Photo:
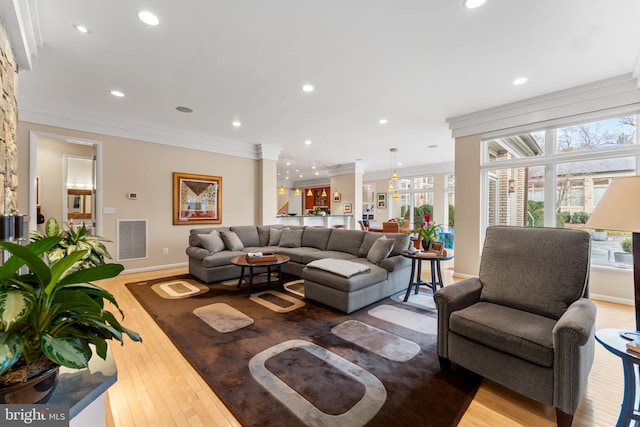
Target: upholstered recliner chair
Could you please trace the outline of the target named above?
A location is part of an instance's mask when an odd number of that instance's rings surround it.
[[[448,286],[436,292],[434,297],[438,310],[438,354],[442,369],[448,369],[451,362],[455,363],[533,399],[554,406],[559,426],[570,426],[586,385],[594,357],[594,335],[596,307],[588,298],[590,235],[584,231],[548,228],[488,227],[478,277],[464,280]]]

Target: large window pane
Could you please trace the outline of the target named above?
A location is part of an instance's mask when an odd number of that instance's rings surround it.
[[[544,155],[544,149],[545,131],[539,131],[526,134],[517,135],[491,140],[487,142],[488,154],[489,161],[498,161],[534,157]]]
[[[488,216],[489,225],[532,226],[540,227],[544,225],[544,167],[540,166],[531,167],[494,169],[489,171]]]
[[[633,157],[627,157],[581,162],[570,162],[558,164],[556,170],[557,211],[562,218],[565,227],[583,229],[592,233],[592,243],[591,262],[595,265],[604,265],[621,267],[630,266],[632,261],[625,253],[631,234],[622,232],[601,230],[586,229],[585,223],[613,178],[621,176],[635,175],[635,161]]]
[[[410,194],[404,193],[398,194],[398,198],[393,198],[393,193],[389,193],[389,199],[391,200],[390,219],[395,218],[402,218],[408,221],[410,216]]]
[[[414,190],[433,190],[434,186],[434,177],[432,176],[423,176],[425,177],[420,177],[414,178]]]
[[[587,123],[568,127],[558,128],[556,132],[557,148],[557,152],[562,153],[579,151],[604,149],[633,144],[636,143],[636,115]]]

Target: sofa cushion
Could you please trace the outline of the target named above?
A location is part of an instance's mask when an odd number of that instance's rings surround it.
[[[567,229],[495,226],[487,228],[479,272],[479,277],[482,283],[481,300],[521,309],[557,319],[561,316],[571,303],[584,295],[587,288],[590,258],[590,235],[585,231]]]
[[[218,252],[225,249],[225,244],[217,230],[213,230],[209,233],[205,234],[199,234],[198,237],[201,243],[202,247],[212,253]]]
[[[244,246],[238,235],[232,231],[224,231],[220,233],[220,236],[224,242],[227,249],[231,251],[241,251],[244,247]]]
[[[487,302],[480,302],[458,311],[454,311],[450,317],[450,330],[455,333],[498,350],[546,367],[552,367],[554,359],[552,328],[556,325],[556,320],[540,315]]]
[[[306,254],[302,257],[302,263],[307,264],[316,260],[328,258],[349,260],[350,259],[358,259],[354,255],[349,253],[337,251],[323,251],[313,249],[315,250]]]
[[[310,227],[305,227],[302,237],[302,241],[301,246],[308,247],[313,247],[318,249],[323,250],[327,249],[327,245],[332,232],[332,228]]]
[[[302,237],[303,233],[303,229],[295,230],[287,229],[283,229],[280,238],[279,246],[289,248],[296,248],[301,247]]]
[[[245,247],[250,246],[261,246],[258,231],[256,226],[249,225],[251,226],[234,226],[230,227],[230,230],[236,233]]]
[[[369,251],[374,242],[379,239],[382,235],[376,232],[366,232],[363,238],[363,240],[357,256],[360,258],[366,258]]]
[[[391,256],[401,255],[404,251],[408,250],[410,243],[411,245],[410,235],[403,233],[384,233],[385,236],[390,239],[395,239],[395,243],[392,251],[390,255]]]
[[[383,260],[387,258],[392,251],[395,243],[395,239],[387,239],[384,235],[376,240],[371,247],[368,253],[366,258],[371,262],[377,265],[379,265]]]
[[[387,279],[387,271],[375,265],[368,263],[370,267],[370,271],[347,278],[330,272],[308,266],[303,269],[303,278],[316,283],[320,283],[325,286],[345,292],[351,292],[372,286]],[[360,262],[362,259],[357,258],[352,262]]]
[[[365,234],[365,231],[341,229],[332,229],[331,234],[327,246],[327,250],[337,251],[349,253],[357,256]]]
[[[270,228],[269,233],[268,247],[269,246],[278,246],[280,242],[282,230],[274,228]]]
[[[308,254],[317,253],[323,253],[316,248],[304,247],[291,248],[283,247],[279,246],[277,252],[279,254],[289,256],[291,262],[302,264],[307,264],[304,260]]]
[[[228,227],[208,227],[202,228],[191,229],[189,235],[189,246],[203,247],[200,240],[198,236],[201,234],[207,234],[214,230],[219,232],[224,231],[229,231]]]
[[[237,256],[241,255],[245,255],[244,252],[236,251],[231,251],[227,250],[212,254],[206,257],[202,261],[204,267],[211,267],[226,266],[231,264],[231,260]]]

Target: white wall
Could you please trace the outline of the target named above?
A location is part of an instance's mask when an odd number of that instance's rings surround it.
[[[118,219],[148,219],[148,259],[121,262],[127,270],[186,263],[187,259],[185,252],[190,228],[211,226],[172,225],[173,186],[172,173],[177,172],[222,176],[222,225],[234,225],[255,224],[257,220],[257,161],[243,158],[157,144],[122,138],[34,124],[19,121],[17,136],[20,162],[19,173],[18,205],[21,212],[28,214],[29,188],[29,135],[31,131],[102,142],[103,171],[102,176],[103,207],[115,208],[115,215],[103,215],[102,237],[116,241],[116,224]],[[116,253],[116,243],[108,243],[107,248],[115,259]],[[127,192],[138,192],[138,200],[127,199]],[[163,255],[163,248],[169,248],[169,255]],[[276,200],[277,190],[271,196]],[[35,212],[30,214],[35,218]]]

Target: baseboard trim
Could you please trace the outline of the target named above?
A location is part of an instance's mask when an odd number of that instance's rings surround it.
[[[590,299],[608,302],[616,303],[626,305],[633,306],[635,305],[633,300],[625,298],[613,297],[605,295],[597,294],[590,294],[589,297]]]
[[[151,271],[158,270],[173,268],[186,266],[189,264],[186,262],[182,262],[184,263],[179,263],[163,265],[146,267],[139,268],[133,269],[124,269],[123,274],[135,273]]]

